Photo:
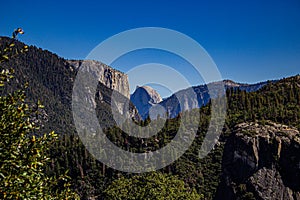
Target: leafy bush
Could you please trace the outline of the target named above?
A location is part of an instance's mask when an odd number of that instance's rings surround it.
[[[49,158],[46,152],[52,143],[57,142],[57,135],[53,132],[42,135],[37,135],[36,132],[39,127],[36,124],[36,119],[32,116],[38,116],[38,110],[43,107],[38,103],[34,106],[26,103],[26,99],[25,90],[27,85],[23,86],[23,89],[6,93],[2,92],[7,85],[7,83],[13,79],[14,70],[0,67],[0,88],[1,92],[0,101],[0,134],[1,138],[0,143],[0,199],[76,199],[77,195],[70,190],[70,186],[67,180],[68,176],[65,174],[50,177],[45,172],[45,166],[49,164]],[[6,61],[10,58],[26,51],[27,47],[25,45],[21,51],[15,50],[13,42],[1,48],[0,57],[0,64]]]

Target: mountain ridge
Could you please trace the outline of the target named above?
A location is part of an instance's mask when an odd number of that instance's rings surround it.
[[[157,103],[148,104],[146,109],[140,107],[145,103],[141,103],[149,100],[139,99],[135,98],[133,104],[138,105],[137,108],[140,112],[141,109],[141,116],[144,120],[148,117],[150,108],[157,104],[163,107],[168,114],[168,117],[172,118],[176,117],[179,113],[184,111],[189,110],[196,108],[199,108],[207,104],[211,100],[210,94],[208,87],[214,89],[214,88],[218,89],[224,85],[225,90],[232,88],[233,89],[238,89],[243,90],[247,92],[252,92],[256,91],[260,89],[264,86],[271,82],[275,82],[278,80],[270,80],[251,84],[243,83],[238,83],[231,80],[226,79],[226,80],[195,86],[188,88],[180,90],[176,92],[170,96],[165,98],[161,102]],[[196,98],[191,98],[190,92],[194,91],[196,95],[191,95]],[[160,116],[165,116],[166,113],[160,113],[159,112]],[[180,105],[178,98],[181,98],[181,103]],[[154,118],[156,118],[157,115],[154,115]],[[216,91],[212,91],[213,94]],[[181,104],[182,104],[184,107],[182,108]]]
[[[59,133],[75,132],[75,128],[73,124],[72,110],[71,106],[73,85],[79,68],[82,64],[92,64],[86,67],[87,70],[92,70],[92,73],[98,73],[100,87],[97,93],[99,97],[105,97],[106,99],[97,103],[106,109],[99,109],[98,118],[100,115],[103,119],[102,122],[106,121],[108,125],[111,124],[112,114],[108,112],[110,108],[110,96],[106,94],[103,94],[103,92],[111,93],[111,90],[118,90],[121,95],[127,98],[129,97],[129,87],[127,75],[104,64],[97,61],[67,60],[49,51],[30,45],[32,46],[28,46],[28,51],[18,55],[18,56],[3,63],[3,67],[8,68],[14,67],[13,68],[15,72],[14,79],[7,90],[19,88],[26,83],[29,83],[30,87],[28,87],[26,91],[29,101],[33,102],[40,101],[44,105],[48,123],[44,128],[44,131],[53,130]],[[7,44],[14,42],[14,48],[21,49],[26,45],[22,42],[6,37],[0,37],[0,43],[2,48]],[[137,116],[133,108],[129,108],[134,113],[130,114],[132,117]],[[118,84],[123,87],[114,87]],[[111,120],[105,120],[106,118]]]
[[[224,193],[235,199],[274,199],[283,197],[289,200],[300,199],[299,167],[300,161],[299,155],[300,83],[300,75],[291,77],[268,83],[257,90],[257,86],[252,88],[255,92],[247,92],[236,87],[228,87],[226,91],[227,103],[227,115],[222,133],[213,150],[203,159],[199,159],[199,148],[202,144],[211,117],[209,101],[199,109],[190,109],[191,117],[185,119],[180,116],[167,120],[163,129],[156,135],[150,138],[131,137],[114,124],[110,106],[113,90],[99,82],[98,88],[95,98],[97,116],[101,125],[109,124],[109,128],[105,129],[108,138],[117,146],[131,152],[140,153],[150,152],[161,148],[170,143],[176,135],[181,122],[185,123],[184,129],[186,133],[190,133],[189,123],[199,119],[193,117],[193,113],[200,114],[199,125],[195,139],[189,149],[175,162],[157,172],[174,175],[184,181],[186,185],[202,194],[205,199],[224,199]],[[72,186],[82,199],[105,199],[104,190],[115,180],[123,176],[125,180],[132,175],[115,170],[96,160],[87,150],[76,133],[72,119],[71,104],[72,84],[76,74],[75,68],[67,61],[50,52],[34,47],[29,47],[29,53],[22,55],[10,60],[5,66],[9,67],[13,66],[15,70],[15,78],[8,84],[14,91],[19,88],[25,83],[29,81],[29,86],[26,92],[30,101],[42,100],[48,115],[46,124],[47,130],[55,130],[60,136],[60,140],[48,151],[51,156],[51,165],[45,166],[49,173],[59,175],[63,171],[68,170],[72,182]],[[207,86],[199,86],[199,96],[204,99],[208,93]],[[272,131],[277,126],[281,127],[273,135]],[[23,44],[16,42],[17,47]],[[291,134],[288,129],[293,129]],[[198,100],[195,104],[199,104]]]

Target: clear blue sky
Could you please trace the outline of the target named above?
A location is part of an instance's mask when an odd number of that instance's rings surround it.
[[[247,82],[251,83],[269,79],[273,79],[295,75],[300,73],[300,0],[281,0],[221,1],[198,1],[158,0],[144,1],[140,0],[120,1],[111,0],[107,1],[6,1],[1,1],[0,24],[0,35],[9,35],[17,27],[22,27],[26,34],[21,37],[21,41],[52,51],[65,58],[74,59],[85,58],[90,51],[102,41],[115,34],[132,28],[153,26],[167,28],[179,31],[193,38],[203,46],[214,60],[224,78],[242,82]]]

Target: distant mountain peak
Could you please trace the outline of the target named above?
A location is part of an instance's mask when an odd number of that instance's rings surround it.
[[[153,104],[159,103],[163,100],[162,99],[160,95],[156,90],[149,86],[145,86],[147,85],[143,86],[137,86],[136,90],[140,88],[145,90],[148,93],[152,100],[151,103],[155,103]]]
[[[228,86],[229,87],[238,87],[242,85],[246,85],[244,84],[237,83],[231,80],[227,79],[225,80],[223,80],[224,85]]]
[[[136,89],[130,98],[131,102],[135,105],[141,116],[144,119],[148,116],[149,110],[152,106],[161,102],[162,102],[162,99],[160,95],[156,90],[149,86],[137,86]]]

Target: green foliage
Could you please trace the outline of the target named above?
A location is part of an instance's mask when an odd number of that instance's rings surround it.
[[[1,50],[0,55],[0,63],[4,62],[5,61],[10,61],[8,60],[20,54],[21,53],[27,52],[28,51],[28,47],[29,46],[25,45],[21,48],[15,48],[14,40],[10,40],[10,42],[4,46],[3,50]]]
[[[53,176],[57,176],[63,172],[68,169],[69,170],[68,175],[73,178],[70,180],[73,187],[76,193],[83,199],[100,196],[105,188],[105,185],[108,184],[108,179],[111,180],[112,169],[107,169],[106,166],[98,161],[91,155],[89,153],[79,138],[80,137],[70,134],[72,135],[61,135],[59,142],[54,143],[49,150],[49,154],[51,154],[51,165],[48,165],[46,170],[49,175]]]
[[[104,195],[104,199],[127,200],[140,200],[144,199],[159,200],[167,200],[180,199],[193,200],[202,199],[204,196],[200,195],[193,189],[186,187],[184,181],[180,180],[175,176],[160,173],[156,172],[151,173],[142,175],[136,175],[130,178],[121,177],[117,180],[113,181],[111,185],[105,190]]]
[[[187,112],[200,112],[200,120],[196,138],[186,153],[174,163],[160,170],[160,175],[141,175],[134,178],[125,173],[114,170],[97,161],[85,148],[76,134],[72,120],[71,101],[73,81],[76,75],[76,67],[72,66],[65,60],[50,52],[30,46],[27,54],[20,54],[17,58],[8,60],[4,66],[14,66],[15,72],[6,70],[1,73],[0,85],[6,83],[14,75],[16,81],[8,83],[14,90],[29,81],[31,86],[26,89],[26,93],[31,102],[39,99],[45,106],[45,110],[48,115],[46,124],[44,124],[43,130],[54,130],[61,134],[57,142],[53,142],[47,150],[49,159],[45,165],[48,177],[57,177],[69,170],[68,176],[72,177],[71,181],[73,189],[84,199],[94,198],[102,199],[104,190],[107,196],[109,191],[114,191],[114,187],[119,188],[116,183],[121,174],[121,182],[128,184],[134,180],[138,181],[152,176],[157,178],[157,182],[161,182],[161,172],[170,178],[177,177],[184,182],[186,187],[195,189],[207,199],[213,199],[219,183],[222,172],[222,161],[224,145],[233,128],[239,122],[256,121],[263,124],[269,120],[283,124],[295,126],[300,130],[300,76],[293,77],[270,83],[258,91],[252,92],[247,92],[234,88],[227,90],[227,97],[228,101],[226,123],[217,145],[204,159],[199,159],[199,150],[206,133],[210,118],[210,103],[199,109],[195,109]],[[192,113],[189,118],[183,120],[180,116],[167,120],[163,129],[155,136],[145,139],[130,136],[114,125],[110,105],[112,90],[99,83],[98,90],[101,94],[101,99],[96,95],[97,106],[96,110],[100,125],[107,128],[105,132],[108,138],[119,147],[136,153],[156,150],[165,146],[173,139],[177,132],[181,121],[184,120],[184,130],[190,131],[190,124],[196,121]],[[253,199],[254,195],[243,186],[238,194],[241,199]],[[17,48],[19,52],[25,45],[16,41],[15,45],[9,48]],[[9,44],[12,40],[5,38],[0,38],[0,42]],[[130,191],[132,186],[128,185],[124,190]],[[32,139],[33,134],[27,134],[26,138]],[[29,133],[38,132],[42,130],[33,130]],[[253,135],[251,131],[244,134]],[[32,119],[30,112],[28,118]],[[7,60],[5,55],[2,59]],[[29,105],[27,109],[32,109]],[[157,123],[160,123],[158,118]]]
[[[176,134],[181,120],[184,120],[185,130],[190,132],[190,124],[196,120],[193,116],[200,111],[200,122],[196,137],[193,143],[188,150],[182,157],[172,164],[159,171],[162,173],[171,174],[176,176],[191,188],[195,188],[199,194],[203,194],[206,199],[213,199],[219,185],[222,172],[222,161],[224,145],[228,136],[230,135],[235,124],[246,121],[257,121],[261,123],[268,123],[269,118],[273,121],[285,124],[287,122],[293,125],[299,124],[299,88],[295,85],[300,84],[299,79],[295,78],[285,79],[261,89],[260,91],[248,93],[238,90],[227,90],[228,104],[228,113],[223,133],[213,151],[204,158],[199,160],[199,149],[205,136],[210,119],[210,104],[199,109],[190,110],[189,119],[183,119],[179,117],[172,119],[168,119],[161,131],[154,136],[146,139],[142,139],[129,136],[118,127],[113,127],[106,129],[105,133],[110,140],[119,147],[136,153],[155,150],[161,148],[170,142]],[[76,191],[84,198],[95,196],[103,196],[102,192],[107,186],[111,188],[110,184],[121,172],[114,170],[103,165],[97,161],[88,153],[78,137],[73,135],[64,135],[60,146],[55,147],[52,153],[57,152],[53,157],[60,159],[54,159],[54,163],[62,169],[70,169],[70,174],[74,180],[73,183],[77,189]],[[238,194],[243,198],[252,199],[252,192],[245,191]],[[293,91],[295,99],[289,97],[291,87]],[[158,118],[156,122],[154,119],[151,123],[160,123]],[[253,135],[255,133],[249,132],[245,132],[245,134]],[[124,179],[128,176],[123,172]],[[104,86],[100,91],[105,91]],[[296,86],[290,87],[291,84]],[[289,114],[294,111],[293,115]],[[280,93],[277,95],[273,94]]]
[[[238,185],[236,193],[237,193],[238,199],[245,200],[254,200],[256,199],[254,194],[252,192],[248,191],[247,192],[247,188],[246,184],[242,184]]]
[[[258,121],[263,123],[267,120],[269,120],[283,124],[290,125],[294,126],[300,130],[300,122],[299,124],[300,116],[300,75],[280,80],[274,83],[271,82],[261,89],[255,92],[248,92],[237,90],[231,89],[227,91],[228,103],[228,111],[227,124],[232,128],[238,123],[248,121]]]
[[[43,107],[38,103],[34,106],[26,103],[25,86],[22,90],[18,90],[5,94],[1,94],[0,99],[0,133],[1,137],[0,144],[0,199],[73,199],[77,198],[76,194],[71,191],[68,181],[68,177],[66,173],[58,176],[48,176],[45,172],[45,168],[49,163],[49,157],[46,152],[51,145],[58,140],[57,135],[53,132],[42,135],[35,135],[39,127],[36,124],[38,120],[32,116],[38,116],[38,110]],[[14,70],[1,67],[0,78],[0,85],[1,93],[7,83],[13,78]],[[0,64],[22,51],[14,50],[14,45],[11,43],[0,52]],[[26,45],[23,49],[27,49]]]

